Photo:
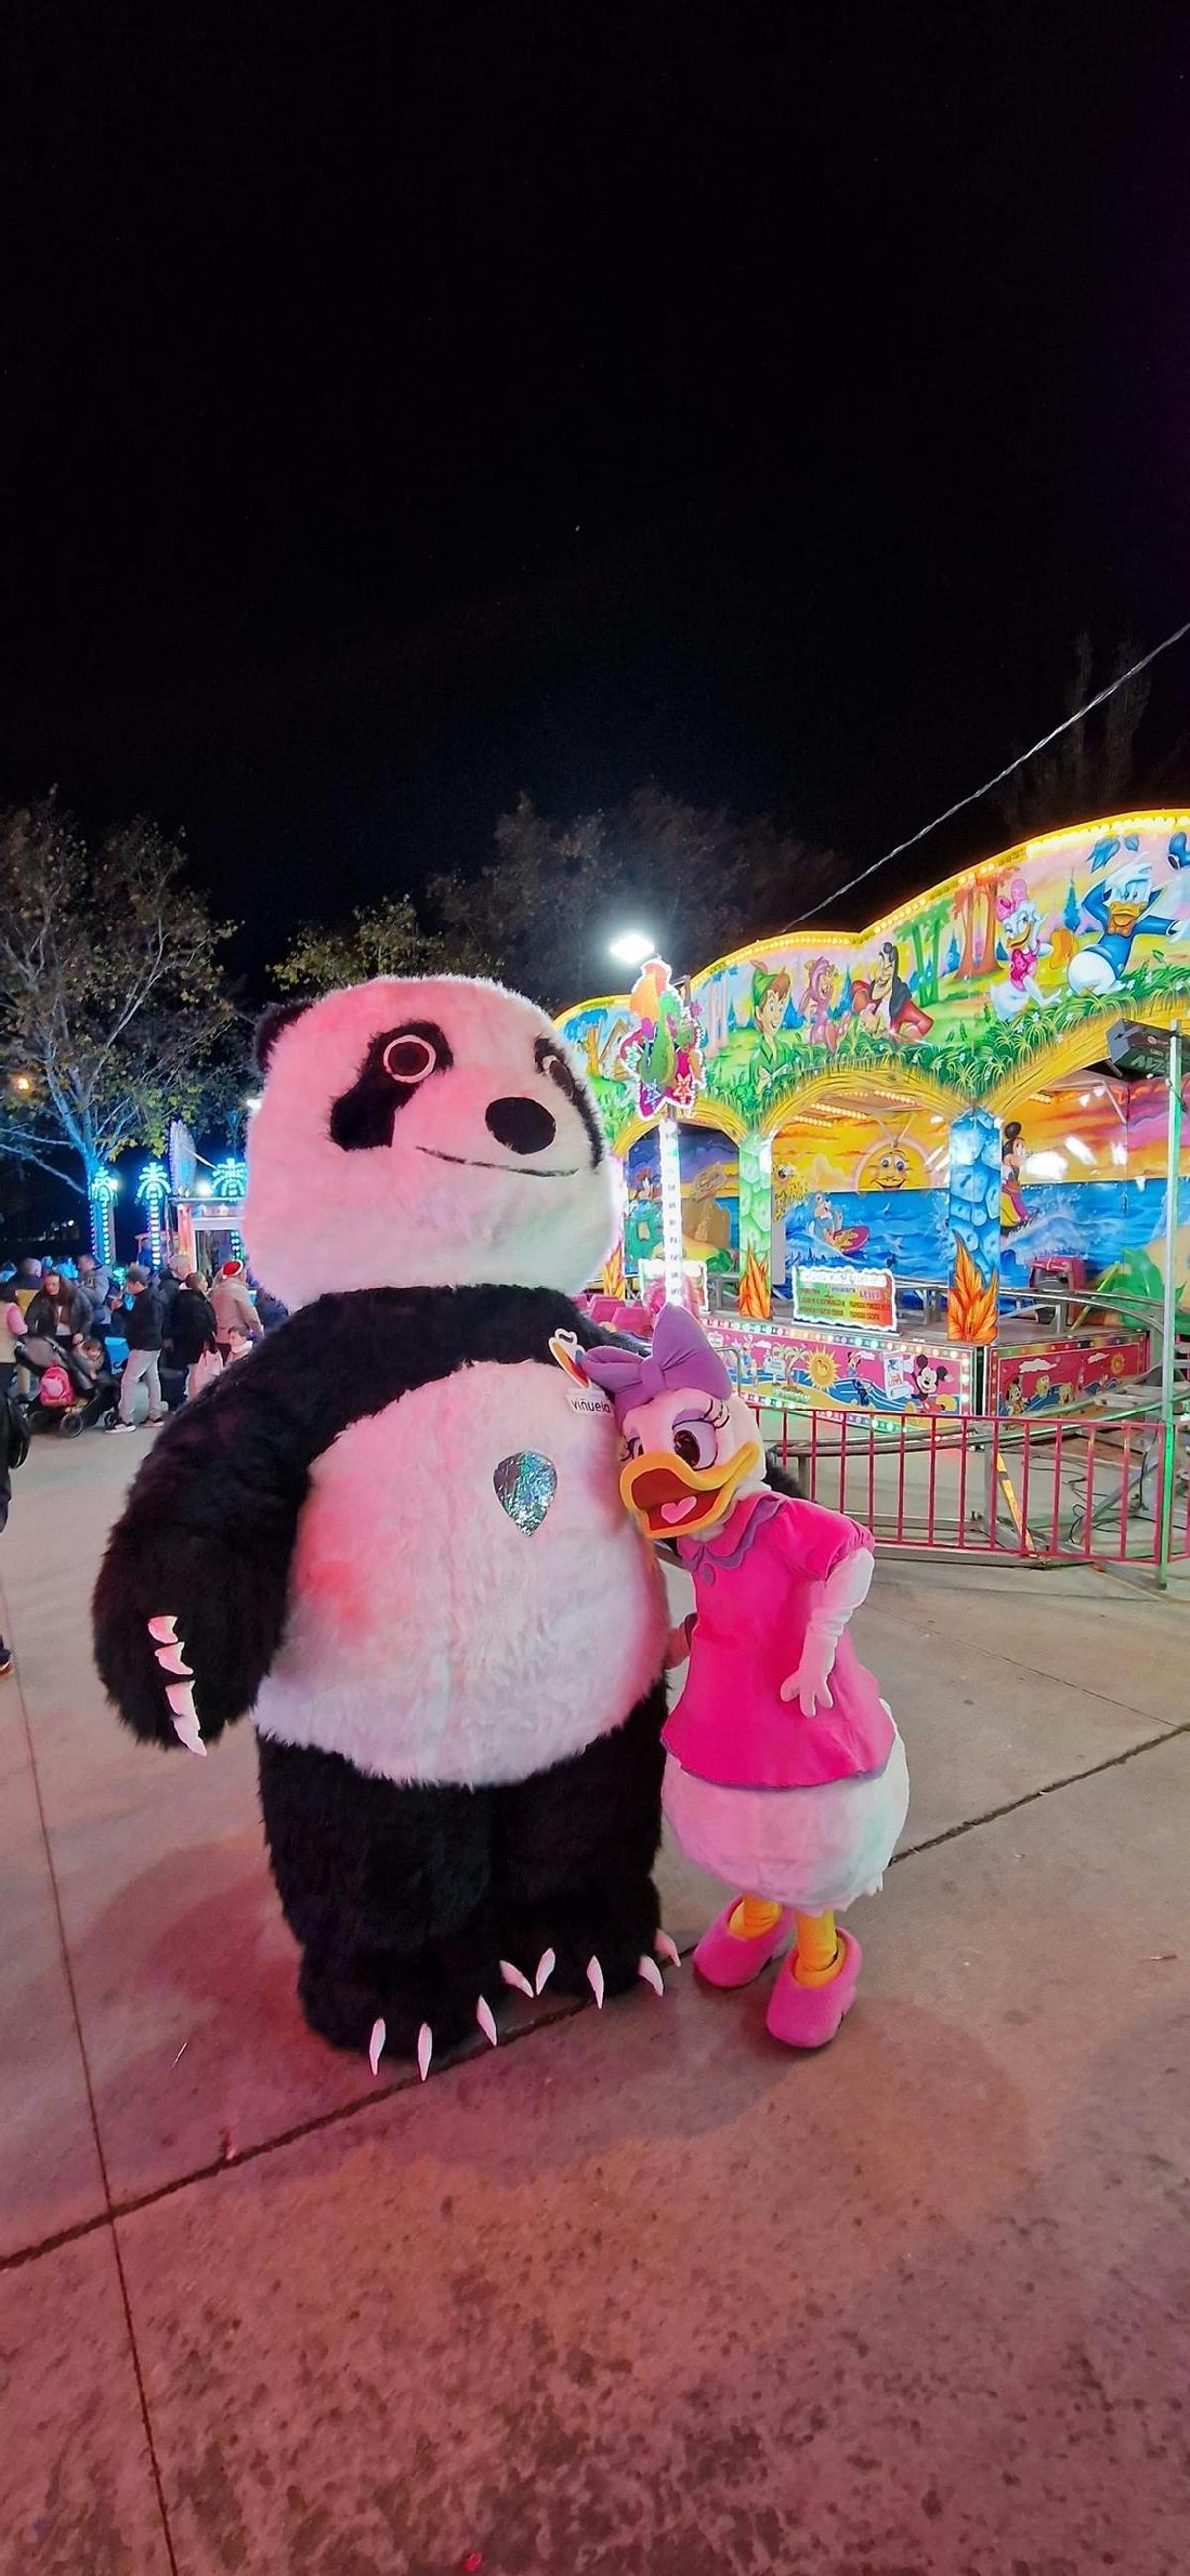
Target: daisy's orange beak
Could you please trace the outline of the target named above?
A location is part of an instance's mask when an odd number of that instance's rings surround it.
[[[620,1474],[620,1496],[650,1538],[677,1538],[693,1534],[700,1528],[725,1517],[740,1481],[760,1463],[761,1451],[757,1442],[748,1440],[724,1462],[702,1470],[693,1469],[669,1450],[657,1450],[627,1461]]]

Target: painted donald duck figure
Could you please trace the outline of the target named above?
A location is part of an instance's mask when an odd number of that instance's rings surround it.
[[[612,1399],[624,1449],[620,1494],[653,1542],[671,1544],[695,1583],[696,1611],[671,1638],[670,1663],[690,1662],[685,1687],[666,1728],[665,1811],[686,1855],[740,1890],[698,1943],[695,1966],[716,1987],[749,1983],[794,1936],[790,1955],[773,1986],[766,2017],[769,2034],[794,2048],[817,2049],[833,2039],[855,1996],[862,1956],[855,1936],[836,1927],[835,1915],[878,1887],[908,1815],[909,1784],[904,1745],[875,1681],[856,1657],[845,1628],[869,1589],[873,1563],[871,1534],[844,1515],[768,1490],[757,1423],[695,1319],[672,1305],[660,1315],[649,1354],[603,1348],[582,1353],[583,1369]]]

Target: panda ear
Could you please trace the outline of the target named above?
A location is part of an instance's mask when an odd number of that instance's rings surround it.
[[[253,1058],[257,1071],[262,1077],[266,1074],[273,1047],[282,1028],[303,1015],[310,1005],[304,1002],[285,1002],[268,1005],[256,1023],[253,1039]]]

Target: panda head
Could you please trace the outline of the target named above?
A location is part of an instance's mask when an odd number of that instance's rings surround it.
[[[382,979],[337,991],[312,1004],[267,1013],[256,1038],[264,1095],[251,1123],[243,1230],[252,1268],[291,1309],[323,1294],[383,1286],[512,1283],[577,1293],[593,1276],[614,1238],[615,1218],[609,1161],[594,1104],[552,1022],[536,1005],[492,983],[443,976],[422,981]]]

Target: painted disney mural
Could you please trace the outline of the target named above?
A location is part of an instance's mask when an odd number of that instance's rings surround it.
[[[812,930],[757,944],[680,982],[657,958],[647,961],[630,996],[576,1007],[562,1022],[581,1050],[611,1135],[670,1103],[680,1113],[700,1101],[700,1116],[721,1110],[727,1132],[770,1132],[808,1081],[900,1062],[943,1096],[990,1099],[1025,1076],[1085,1027],[1090,1046],[1118,1005],[1159,1020],[1184,998],[1190,970],[1190,818],[1168,814],[1079,827],[1023,844],[928,891],[858,936]]]

